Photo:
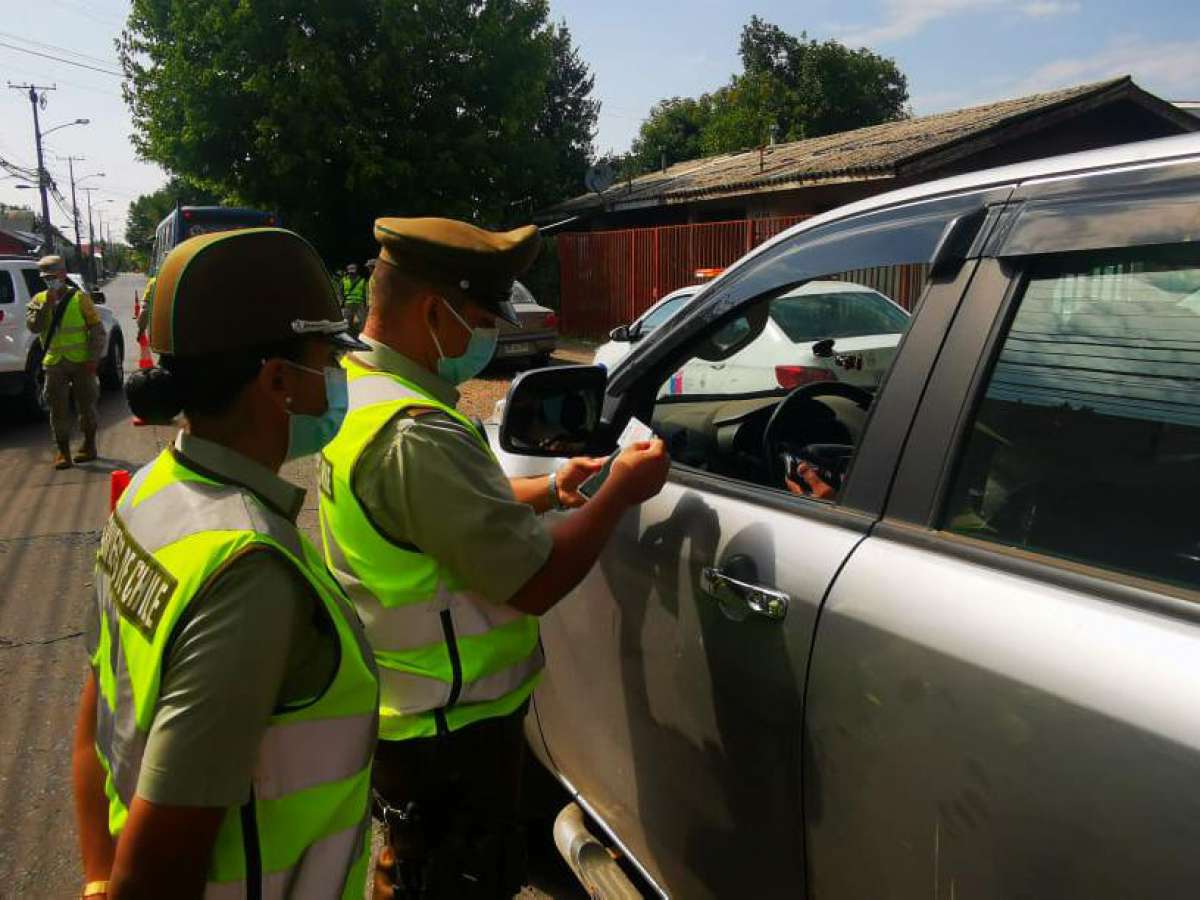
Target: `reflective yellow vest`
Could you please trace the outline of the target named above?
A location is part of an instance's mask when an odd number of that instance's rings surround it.
[[[77,290],[72,290],[67,308],[62,317],[60,324],[44,354],[42,363],[45,368],[58,364],[62,359],[74,363],[87,363],[90,359],[88,340],[88,326],[83,314],[81,303],[81,293]],[[47,292],[43,291],[36,295],[32,302],[45,304]]]
[[[344,277],[342,283],[343,294],[344,302],[348,305],[361,304],[365,302],[367,281],[366,279],[352,279],[348,277]]]
[[[320,466],[320,522],[327,563],[356,606],[374,651],[380,674],[380,738],[403,740],[453,731],[471,723],[515,712],[532,693],[544,664],[537,619],[468,591],[457,574],[414,545],[398,544],[378,530],[352,490],[353,473],[363,451],[383,426],[411,407],[438,409],[458,421],[491,453],[471,421],[398,376],[364,366],[351,356],[343,361],[349,380],[350,408],[338,436],[322,451]]]
[[[294,564],[318,594],[339,641],[339,663],[334,678],[319,697],[303,707],[275,711],[263,738],[247,804],[227,810],[210,861],[205,898],[362,897],[368,868],[370,768],[377,728],[378,683],[369,650],[354,612],[315,550],[290,522],[267,508],[245,489],[216,482],[191,471],[168,450],[137,473],[104,530],[97,558],[95,585],[100,617],[100,640],[92,660],[98,683],[96,748],[106,774],[110,832],[116,838],[124,827],[158,700],[165,652],[173,631],[192,599],[233,559],[256,546],[273,548]]]

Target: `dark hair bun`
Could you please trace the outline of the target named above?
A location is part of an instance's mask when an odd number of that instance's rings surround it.
[[[168,424],[182,412],[183,404],[177,380],[168,370],[158,367],[133,372],[125,381],[125,392],[130,408],[135,415],[149,424]]]

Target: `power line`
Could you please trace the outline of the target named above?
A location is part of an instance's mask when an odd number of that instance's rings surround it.
[[[20,52],[77,67],[120,78],[124,77],[123,73],[94,66],[74,61],[7,43],[0,41],[0,46],[14,51]]]
[[[117,61],[112,57],[99,57],[76,50],[31,39],[21,35],[0,31],[0,36],[24,44],[29,44],[44,50],[60,52],[102,65],[108,65]]]

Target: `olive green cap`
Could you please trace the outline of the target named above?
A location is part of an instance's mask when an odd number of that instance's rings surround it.
[[[492,232],[461,221],[441,218],[382,218],[376,220],[374,234],[381,247],[379,259],[385,263],[428,279],[456,294],[471,300],[514,325],[521,325],[510,300],[514,280],[532,265],[540,250],[541,238],[537,227],[530,225],[505,232]]]
[[[322,335],[347,348],[363,349],[367,346],[350,337],[326,269],[315,249],[299,234],[280,228],[251,228],[212,233],[188,239],[175,247],[162,263],[157,278],[149,341],[154,351],[179,356],[200,356],[279,343],[307,335]]]

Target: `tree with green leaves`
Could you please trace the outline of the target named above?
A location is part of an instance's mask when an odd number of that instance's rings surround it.
[[[631,153],[639,172],[657,169],[665,156],[667,164],[708,155],[745,150],[777,140],[789,141],[835,133],[905,118],[909,115],[907,80],[894,61],[865,48],[851,49],[834,40],[815,41],[803,32],[796,37],[754,15],[742,31],[739,48],[743,71],[718,90],[695,99],[675,98],[655,104],[641,127]]]
[[[508,224],[578,188],[591,153],[598,104],[591,99],[592,79],[565,26],[549,24],[547,0],[256,0],[134,0],[119,46],[138,152],[194,184],[252,206],[278,210],[287,224],[312,239],[332,264],[361,259],[374,250],[371,225],[378,215],[447,215],[493,226]]]

